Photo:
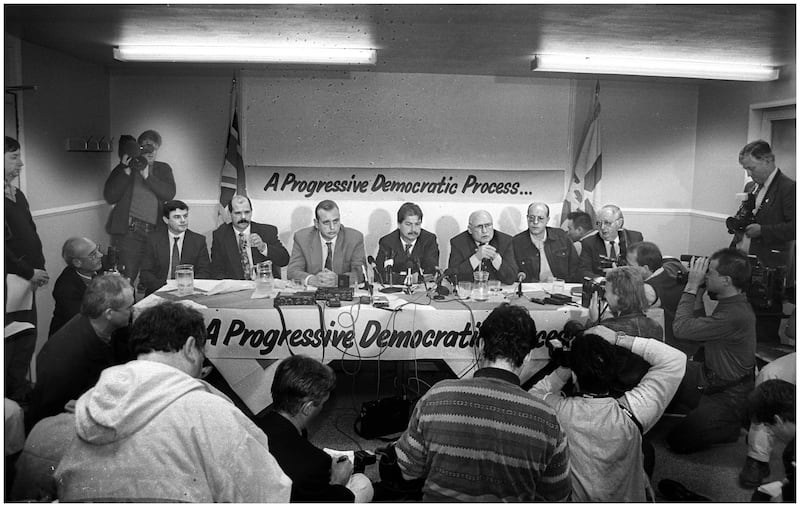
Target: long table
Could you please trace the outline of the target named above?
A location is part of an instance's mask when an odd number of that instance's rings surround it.
[[[420,290],[407,294],[389,295],[393,308],[388,310],[365,304],[342,302],[342,307],[328,307],[320,301],[318,305],[273,307],[273,299],[252,299],[253,288],[209,296],[200,292],[180,299],[171,292],[156,292],[136,304],[136,313],[163,300],[182,300],[202,313],[208,327],[207,356],[250,410],[257,414],[272,402],[270,388],[278,361],[293,354],[304,354],[324,362],[335,360],[390,360],[443,359],[457,377],[471,376],[477,365],[477,332],[482,322],[495,306],[504,301],[522,306],[529,310],[536,324],[540,345],[525,364],[522,376],[524,380],[543,367],[549,360],[544,341],[562,332],[564,324],[570,319],[587,320],[589,311],[579,306],[555,306],[530,303],[529,297],[545,294],[532,283],[522,299],[515,295],[513,287],[503,287],[503,295],[496,295],[483,303],[450,295],[441,301],[432,300],[428,291]],[[356,289],[355,300],[366,293]]]

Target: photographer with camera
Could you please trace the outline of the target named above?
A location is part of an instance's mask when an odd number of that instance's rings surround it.
[[[159,133],[153,130],[146,130],[135,140],[130,136],[121,136],[119,144],[120,162],[112,171],[105,183],[104,196],[108,203],[115,205],[110,214],[105,228],[111,237],[111,244],[119,250],[121,267],[125,276],[133,283],[138,275],[142,256],[145,250],[147,235],[158,228],[164,228],[165,224],[160,220],[163,202],[174,198],[176,190],[172,169],[168,164],[156,160],[156,155],[162,143],[162,139]]]
[[[654,498],[645,470],[642,443],[643,434],[649,431],[659,419],[678,388],[685,370],[686,358],[683,353],[657,340],[629,336],[602,326],[597,326],[577,335],[563,351],[566,363],[534,386],[529,392],[544,397],[545,401],[555,409],[559,422],[566,433],[569,446],[572,489],[572,502],[645,502]],[[616,374],[616,357],[621,349],[625,349],[641,358],[648,366],[646,373],[632,389],[618,397],[611,393],[613,380]],[[574,396],[564,397],[560,392],[569,379],[574,378],[578,392]]]
[[[271,389],[273,400],[272,410],[255,422],[268,437],[270,452],[276,459],[281,468],[292,480],[290,502],[346,502],[366,503],[372,501],[374,490],[371,481],[362,473],[353,473],[354,465],[347,457],[334,458],[310,442],[307,437],[307,426],[320,412],[336,385],[336,375],[332,369],[315,359],[301,355],[294,355],[281,361],[277,367]]]
[[[714,444],[734,442],[738,440],[745,412],[745,401],[754,384],[755,352],[755,315],[744,293],[751,276],[750,264],[746,255],[739,250],[729,248],[716,251],[710,258],[696,256],[690,261],[688,279],[676,313],[673,328],[676,337],[701,344],[703,348],[688,362],[686,374],[672,405],[676,411],[688,409],[689,413],[667,436],[668,445],[675,453],[690,453],[704,449]],[[717,304],[710,317],[705,314],[702,298],[706,289]]]
[[[756,256],[761,265],[767,268],[788,268],[792,274],[794,261],[790,256],[796,235],[796,183],[777,168],[775,164],[775,156],[770,145],[761,139],[749,143],[742,148],[739,154],[739,163],[752,180],[745,185],[744,191],[747,197],[734,217],[729,217],[726,223],[729,233],[734,234],[731,246]],[[750,300],[757,312],[757,336],[760,341],[778,341],[778,330],[782,314],[782,304],[781,297],[775,297],[764,306]]]

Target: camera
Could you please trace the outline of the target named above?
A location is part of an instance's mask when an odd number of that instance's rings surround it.
[[[768,267],[762,264],[755,255],[747,255],[751,265],[751,277],[747,292],[747,297],[751,304],[754,308],[763,309],[771,308],[776,301],[782,301],[785,292],[786,276],[786,266],[774,267]]]
[[[603,255],[599,255],[599,265],[600,269],[609,269],[613,268],[616,264],[618,266],[622,265],[619,259],[610,257]]]
[[[743,233],[748,225],[755,223],[755,217],[753,213],[755,206],[755,195],[751,193],[742,203],[739,209],[735,215],[726,219],[726,224],[729,234]]]
[[[582,296],[581,303],[584,308],[589,308],[591,303],[593,293],[598,293],[598,300],[602,300],[605,295],[605,285],[606,281],[604,277],[598,277],[594,278],[584,277],[581,294]]]
[[[121,135],[119,142],[119,147],[118,152],[121,159],[126,154],[129,158],[128,166],[137,171],[141,171],[148,166],[148,161],[143,155],[154,152],[154,148],[150,145],[140,146],[136,140],[136,139],[129,135]]]
[[[688,271],[677,271],[674,276],[677,283],[681,285],[685,285],[688,280]],[[702,256],[690,254],[684,254],[680,256],[680,261],[688,263],[692,261],[693,259]],[[701,287],[705,288],[705,282],[701,283]]]
[[[545,342],[550,358],[560,367],[570,367],[570,345],[575,337],[582,335],[586,328],[582,322],[575,320],[568,320],[565,324],[562,333],[554,337],[549,339]]]

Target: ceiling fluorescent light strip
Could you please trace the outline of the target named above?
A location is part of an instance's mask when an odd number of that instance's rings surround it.
[[[376,61],[376,49],[330,48],[287,48],[224,46],[173,46],[123,45],[114,49],[114,58],[121,61],[166,62],[227,63],[275,63],[337,65],[374,65]]]
[[[768,81],[778,79],[779,69],[775,67],[754,64],[734,63],[706,62],[687,60],[673,60],[599,56],[561,55],[553,54],[537,54],[530,65],[533,71],[651,76],[747,81]]]

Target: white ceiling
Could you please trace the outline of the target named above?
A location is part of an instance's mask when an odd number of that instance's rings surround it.
[[[795,61],[796,14],[794,4],[753,5],[621,4],[512,4],[508,5],[362,4],[131,5],[63,4],[37,5],[5,4],[5,30],[21,39],[116,69],[146,65],[116,62],[112,56],[112,47],[126,43],[181,43],[267,46],[298,45],[377,48],[379,61],[372,69],[383,72],[411,72],[514,76],[531,76],[530,63],[533,53],[609,53],[632,56],[784,65]],[[263,68],[267,66],[211,64],[206,68]]]

